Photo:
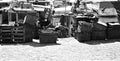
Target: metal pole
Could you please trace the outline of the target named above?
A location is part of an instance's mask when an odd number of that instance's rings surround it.
[[[66,14],[66,8],[67,4],[66,6],[66,0],[65,1],[65,16]]]
[[[66,8],[67,4],[66,6],[66,0],[65,1],[65,16],[64,14],[65,18],[64,16],[65,20],[65,26],[67,26],[67,21],[66,12]]]

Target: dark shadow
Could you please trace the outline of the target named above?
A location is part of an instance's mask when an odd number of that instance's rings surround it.
[[[16,43],[12,42],[13,43],[0,43],[1,46],[8,45],[29,45],[35,47],[40,47],[49,46],[60,45],[62,44],[56,43],[43,43],[45,44],[41,43],[37,43],[33,42],[23,43],[24,42],[20,43]]]
[[[20,43],[23,45],[29,45],[35,47],[40,47],[49,46],[60,45],[62,44],[56,43],[43,43],[45,44],[41,43],[31,42],[27,43]]]
[[[9,42],[10,43],[6,42],[8,43],[4,42],[1,42],[0,44],[1,46],[6,45],[17,45],[17,43]]]
[[[94,40],[81,42],[81,43],[85,43],[90,45],[94,45],[105,44],[117,42],[120,42],[120,39],[112,39],[110,40]]]

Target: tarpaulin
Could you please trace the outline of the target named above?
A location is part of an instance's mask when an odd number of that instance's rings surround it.
[[[100,2],[100,6],[99,15],[102,16],[117,16],[117,12],[115,7],[114,6],[111,2]]]
[[[107,1],[105,2],[100,2],[99,13],[99,17],[100,15],[99,19],[100,21],[104,21],[105,23],[110,22],[118,22],[119,20],[119,15],[118,15],[120,12],[119,13],[120,8],[119,5],[120,7],[120,2],[118,1]]]

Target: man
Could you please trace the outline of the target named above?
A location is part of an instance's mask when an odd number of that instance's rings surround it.
[[[39,18],[39,23],[41,28],[44,28],[50,24],[50,18],[49,20],[50,16],[49,18],[50,14],[49,10],[46,9],[44,12],[40,12],[39,15],[40,13]]]

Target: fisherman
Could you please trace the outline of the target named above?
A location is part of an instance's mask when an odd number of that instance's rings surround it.
[[[40,14],[39,19],[39,23],[41,28],[43,28],[47,27],[50,23],[49,14],[50,16],[49,9],[45,9],[44,13],[38,13]]]

